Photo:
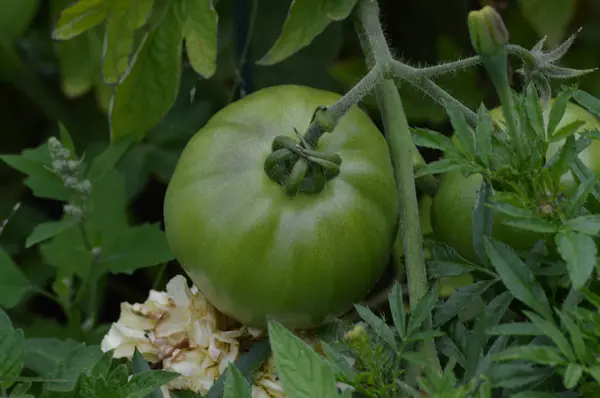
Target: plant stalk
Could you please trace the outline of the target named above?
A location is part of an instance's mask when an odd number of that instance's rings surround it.
[[[413,310],[419,301],[428,291],[427,279],[415,183],[412,156],[412,139],[400,96],[393,79],[388,78],[379,82],[375,89],[376,96],[380,109],[395,171],[400,203],[400,224],[405,256],[410,305]],[[360,0],[357,6],[357,12],[356,29],[368,62],[375,65],[394,61],[385,40],[379,19],[379,8],[375,0]],[[435,346],[433,340],[426,340],[423,347],[430,366],[435,371],[441,371],[440,365]],[[431,329],[432,325],[431,316],[424,323],[424,328]]]

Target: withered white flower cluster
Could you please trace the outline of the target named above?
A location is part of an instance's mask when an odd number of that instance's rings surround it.
[[[115,358],[132,358],[135,348],[152,364],[161,364],[163,370],[175,372],[181,375],[162,388],[165,397],[169,397],[168,390],[191,390],[205,395],[213,384],[225,371],[228,365],[239,357],[241,339],[260,337],[261,331],[245,327],[229,330],[219,330],[218,312],[194,285],[190,288],[182,275],[177,275],[166,285],[166,292],[151,290],[147,300],[140,304],[122,303],[120,317],[112,326],[102,342],[101,347],[104,352],[112,350]],[[271,357],[266,363],[254,376],[252,391],[252,398],[285,398],[282,387],[275,372],[273,360]]]

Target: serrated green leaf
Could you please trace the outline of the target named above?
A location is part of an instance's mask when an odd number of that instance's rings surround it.
[[[348,17],[348,16],[356,4],[356,0],[293,0],[291,5],[280,35],[273,46],[264,57],[257,62],[261,65],[272,65],[282,61],[311,43],[315,37],[322,33],[329,24],[334,21],[340,21]]]
[[[72,391],[74,389],[77,379],[81,374],[88,373],[102,357],[102,352],[98,346],[87,346],[81,344],[69,352],[57,365],[53,372],[47,375],[52,379],[61,381],[52,381],[44,383],[47,390],[62,392]]]
[[[111,137],[113,141],[125,136],[131,136],[138,138],[144,135],[161,120],[172,106],[178,94],[181,71],[181,56],[183,33],[183,17],[181,13],[181,0],[169,0],[170,5],[155,29],[147,33],[142,39],[139,47],[133,57],[135,61],[117,87],[110,106],[110,119]]]
[[[490,287],[496,283],[495,279],[490,281],[480,281],[462,288],[456,290],[454,294],[447,300],[436,307],[434,313],[433,320],[434,328],[438,328],[445,324],[471,303],[481,297]]]
[[[132,374],[138,374],[144,372],[152,370],[149,365],[137,349],[135,347],[134,352],[132,359]],[[159,386],[145,396],[144,398],[163,398],[163,395],[161,391]]]
[[[320,345],[323,351],[326,355],[329,362],[336,372],[336,380],[340,375],[350,380],[353,380],[356,374],[355,370],[350,366],[346,358],[335,348],[325,341],[320,341]]]
[[[543,318],[537,314],[530,311],[524,311],[525,315],[548,337],[549,337],[556,346],[567,359],[571,361],[576,360],[573,350],[568,340],[558,327],[554,323],[554,322]]]
[[[128,382],[119,389],[120,396],[124,398],[143,398],[157,389],[179,376],[179,374],[171,372],[167,372],[159,370],[149,370],[139,373],[133,374]]]
[[[33,286],[24,273],[12,260],[2,247],[0,247],[0,307],[7,308],[12,308],[19,304],[25,295]]]
[[[90,169],[87,175],[87,178],[94,182],[104,177],[107,173],[111,172],[134,142],[134,140],[131,136],[127,136],[110,143],[101,153],[94,158],[91,164]]]
[[[0,10],[3,10],[0,14],[0,36],[9,41],[13,41],[20,38],[26,31],[35,16],[37,9],[38,11],[39,0],[21,0],[17,1],[11,0],[0,0]]]
[[[402,288],[400,284],[396,282],[393,287],[388,297],[390,309],[395,327],[398,334],[401,339],[404,339],[406,335],[406,314],[405,310],[403,297]]]
[[[26,248],[28,248],[52,238],[57,235],[69,229],[75,227],[79,223],[79,219],[70,218],[59,221],[52,221],[36,225],[34,229],[27,239],[25,244]]]
[[[433,130],[422,128],[411,128],[413,140],[416,146],[439,150],[445,152],[456,152],[456,148],[450,139],[441,133]]]
[[[598,117],[600,117],[600,99],[599,99],[584,91],[580,90],[576,90],[573,97],[579,104],[589,111],[594,114]]]
[[[551,222],[539,216],[534,215],[530,217],[508,218],[503,219],[502,223],[506,225],[529,231],[549,234],[554,233],[559,231],[559,227]]]
[[[24,335],[21,329],[14,329],[8,316],[1,307],[0,310],[0,378],[9,378],[19,376],[23,367],[23,357],[25,349],[24,340]],[[13,385],[13,382],[0,382],[0,389],[6,389]]]
[[[501,242],[486,238],[485,244],[487,253],[493,266],[497,271],[508,290],[519,300],[535,310],[539,313],[551,318],[552,313],[548,299],[543,289],[529,269],[509,246]]]
[[[543,365],[557,366],[566,364],[566,360],[561,354],[559,350],[553,347],[547,346],[540,346],[531,345],[527,346],[512,347],[494,356],[494,361],[527,361]]]
[[[129,228],[121,236],[118,242],[112,242],[111,246],[106,248],[102,259],[98,262],[107,272],[132,274],[136,269],[157,265],[171,261],[174,257],[166,239],[166,235],[160,228],[160,224],[146,224]]]
[[[582,377],[584,368],[580,365],[575,363],[570,363],[567,367],[564,374],[563,379],[563,383],[566,389],[572,389],[576,387]]]
[[[212,0],[198,0],[187,4],[187,18],[184,28],[185,46],[188,57],[192,66],[197,73],[206,79],[210,78],[216,72],[217,51],[218,15],[216,11]]]
[[[589,235],[596,236],[600,234],[600,215],[595,214],[591,215],[587,215],[574,218],[566,221],[565,225],[573,230]]]
[[[65,231],[61,234],[57,235],[50,241],[40,245],[40,251],[46,264],[53,266],[65,274],[75,274],[83,278],[86,278],[92,266],[92,254],[87,250],[85,242],[79,229],[74,228]]]
[[[337,398],[336,381],[332,370],[321,356],[314,351],[311,347],[276,321],[271,318],[268,323],[268,332],[276,368],[286,395],[292,398],[312,398],[316,397],[329,398]]]
[[[62,11],[52,33],[52,38],[56,40],[67,40],[79,35],[84,32],[91,29],[102,22],[103,22],[107,15],[107,2],[104,0],[80,0]]]
[[[26,340],[26,351],[24,359],[24,366],[29,369],[37,373],[41,376],[47,376],[53,373],[56,369],[61,361],[73,350],[82,344],[70,339],[62,340],[54,338],[34,338]]]
[[[250,385],[243,375],[235,365],[231,364],[227,367],[226,373],[223,398],[252,398],[252,394]]]
[[[396,350],[398,349],[394,333],[390,327],[386,324],[384,320],[380,318],[367,308],[359,304],[355,304],[354,306],[357,311],[359,315],[366,323],[370,325],[374,332],[393,349]]]
[[[570,231],[563,231],[554,236],[558,251],[566,263],[569,276],[574,288],[578,289],[584,286],[590,277],[593,271],[597,261],[597,249],[594,241],[592,237],[583,233]]]

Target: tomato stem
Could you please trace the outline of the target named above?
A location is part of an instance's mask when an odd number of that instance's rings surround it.
[[[400,95],[392,77],[379,82],[375,89],[376,96],[380,109],[395,171],[400,203],[400,224],[405,256],[410,305],[413,310],[419,301],[428,292],[427,274],[425,264],[417,198],[414,177],[412,144],[414,146]],[[392,56],[386,43],[379,18],[379,8],[377,2],[370,0],[361,0],[357,5],[355,25],[368,64],[386,63],[393,61]],[[429,339],[423,343],[423,348],[432,370],[439,372],[441,369],[434,342]],[[431,314],[424,322],[424,329],[432,329]]]

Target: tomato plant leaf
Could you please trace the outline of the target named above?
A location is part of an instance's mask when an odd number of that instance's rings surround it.
[[[475,143],[477,157],[484,165],[489,166],[490,162],[489,156],[492,151],[492,120],[487,109],[482,102],[478,110],[476,130]]]
[[[217,59],[217,50],[218,16],[212,0],[200,0],[187,3],[187,18],[184,28],[184,34],[185,46],[188,57],[193,68],[198,74],[207,79],[211,77],[215,72]]]
[[[580,90],[576,90],[573,95],[573,98],[582,106],[590,112],[600,118],[600,100],[594,96],[584,91]]]
[[[33,231],[28,237],[26,241],[25,247],[29,248],[37,244],[47,240],[77,225],[80,220],[73,218],[69,218],[59,221],[52,221],[36,225]]]
[[[553,347],[548,346],[530,345],[526,346],[512,347],[494,356],[494,360],[499,361],[529,361],[537,364],[554,366],[566,364],[566,360],[561,354],[559,350]]]
[[[565,203],[564,207],[564,211],[567,217],[569,217],[580,214],[580,213],[586,202],[589,196],[594,189],[597,183],[597,175],[591,175],[590,177],[582,181],[577,187],[576,191],[569,200]]]
[[[47,376],[54,380],[45,382],[45,389],[52,391],[59,391],[61,392],[72,391],[75,387],[79,375],[89,372],[93,367],[102,357],[102,353],[99,346],[87,346],[83,343],[74,348],[59,362],[54,370]]]
[[[600,234],[600,215],[596,214],[586,215],[577,217],[566,221],[564,225],[574,230],[592,236],[596,236]]]
[[[469,125],[461,109],[453,103],[447,103],[445,107],[456,136],[460,145],[460,149],[466,154],[467,158],[472,159],[476,159],[475,143],[475,139],[473,131]]]
[[[493,285],[497,282],[494,280],[489,281],[480,281],[458,289],[447,300],[442,303],[437,305],[434,311],[433,320],[434,329],[442,326],[448,322],[462,310],[466,308],[470,303],[479,298]]]
[[[569,100],[571,99],[575,91],[571,89],[568,89],[561,92],[555,99],[549,113],[547,127],[546,129],[548,138],[553,136],[557,127],[564,116]]]
[[[537,90],[533,84],[528,84],[525,90],[524,103],[526,116],[529,123],[536,138],[533,142],[544,141],[546,134],[542,110]]]
[[[63,233],[57,235],[51,240],[40,245],[40,251],[46,264],[50,265],[67,274],[75,274],[83,278],[86,278],[92,266],[92,256],[87,249],[81,233],[78,228],[74,228],[63,231]]]
[[[429,163],[422,167],[418,169],[415,173],[415,178],[417,178],[432,174],[440,174],[444,173],[461,168],[461,164],[458,160],[450,158],[446,158]]]
[[[9,166],[18,171],[28,176],[23,183],[29,187],[34,195],[40,198],[58,200],[68,200],[71,195],[70,190],[65,187],[62,180],[50,170],[51,166],[51,160],[47,145],[43,144],[36,148],[23,150],[20,155],[0,155],[0,159]]]
[[[131,398],[146,397],[154,391],[176,378],[179,374],[171,372],[167,372],[159,370],[149,370],[133,374],[125,384],[119,383],[120,388],[117,390],[120,397],[127,398]],[[124,367],[125,371],[128,368]]]
[[[33,286],[21,269],[12,260],[0,245],[0,307],[8,308],[12,308],[17,305],[28,291],[30,291]]]
[[[552,320],[545,319],[539,315],[533,312],[525,310],[524,313],[546,336],[550,338],[555,345],[568,360],[573,361],[576,359],[572,348],[569,342],[565,336]]]
[[[556,313],[560,316],[562,326],[566,328],[569,333],[570,337],[570,341],[578,361],[582,363],[586,363],[586,345],[584,341],[582,333],[577,326],[571,316],[567,313],[557,310],[556,309]]]
[[[94,27],[104,21],[108,12],[106,0],[80,0],[61,12],[52,33],[52,38],[56,40],[68,40]]]
[[[583,233],[571,231],[563,231],[554,236],[558,251],[566,263],[570,279],[575,289],[583,287],[591,276],[597,261],[597,249],[594,241],[592,237]]]
[[[416,304],[412,310],[408,322],[406,334],[406,338],[410,338],[414,332],[418,330],[427,317],[429,316],[437,301],[437,287],[434,286],[431,290],[424,295]]]
[[[439,132],[424,128],[411,128],[413,140],[416,146],[439,150],[445,152],[456,152],[456,147],[449,138]]]
[[[547,162],[546,167],[549,167],[551,175],[554,181],[558,183],[561,177],[570,169],[577,158],[577,151],[575,137],[572,135],[567,137],[565,142],[558,152]]]
[[[530,217],[508,218],[502,220],[503,224],[525,230],[542,233],[554,233],[558,231],[559,227],[551,222],[539,216],[535,215]]]
[[[90,166],[90,168],[87,174],[87,178],[93,183],[102,178],[108,173],[112,171],[133,143],[134,139],[130,136],[126,136],[112,142],[98,155],[93,160]]]
[[[390,293],[388,298],[393,321],[397,332],[400,338],[404,340],[406,333],[406,315],[403,297],[402,288],[400,284],[396,282]]]
[[[554,132],[549,138],[548,142],[554,142],[561,141],[575,134],[586,122],[579,120],[575,120],[566,124]]]
[[[269,51],[257,63],[261,65],[272,65],[282,61],[311,43],[315,37],[322,33],[331,22],[344,20],[350,13],[358,0],[293,0],[290,6],[288,14],[279,37]]]
[[[397,350],[398,348],[393,330],[386,324],[384,320],[379,317],[366,307],[359,304],[355,304],[354,306],[358,313],[361,318],[368,324],[369,324],[376,334],[392,348],[392,349]]]
[[[110,112],[110,119],[111,139],[115,140],[127,135],[131,135],[137,138],[146,134],[147,130],[153,127],[165,116],[177,97],[181,72],[181,56],[183,32],[183,24],[180,7],[181,0],[162,0],[169,4],[155,29],[145,34],[137,50],[133,56],[133,63],[127,71],[117,88],[111,101]]]
[[[584,164],[582,160],[577,157],[571,165],[571,169],[573,173],[579,181],[585,181],[591,178],[597,178],[597,176]],[[596,182],[591,189],[591,194],[595,199],[600,201],[600,182],[596,181]]]
[[[563,383],[566,389],[572,389],[576,387],[582,377],[584,368],[580,364],[575,363],[568,364],[563,377]]]
[[[346,378],[352,381],[356,375],[356,371],[350,366],[346,358],[335,348],[331,345],[325,341],[320,341],[319,343],[328,360],[330,364],[336,372],[336,380],[338,375]]]
[[[238,368],[234,364],[230,364],[227,369],[226,372],[224,387],[224,393],[223,398],[252,398],[251,388],[250,385]]]
[[[4,310],[0,307],[0,377],[7,378],[19,376],[23,368],[23,358],[25,351],[25,341],[22,329],[14,329],[10,319]],[[0,388],[5,389],[9,388],[14,383],[9,381],[5,382],[0,381]]]
[[[489,238],[485,238],[486,250],[492,264],[500,276],[503,282],[510,292],[520,301],[547,317],[551,317],[552,313],[548,299],[543,289],[529,269],[509,246],[501,242]]]
[[[268,326],[268,332],[276,367],[285,393],[291,398],[311,398],[315,397],[334,398],[338,396],[336,386],[336,382],[333,371],[323,358],[318,354],[306,343],[273,319],[269,319]]]
[[[27,348],[24,360],[24,366],[29,369],[34,371],[43,377],[53,373],[57,369],[58,365],[68,354],[72,350],[82,344],[70,339],[62,340],[55,338],[28,338],[25,343]]]

